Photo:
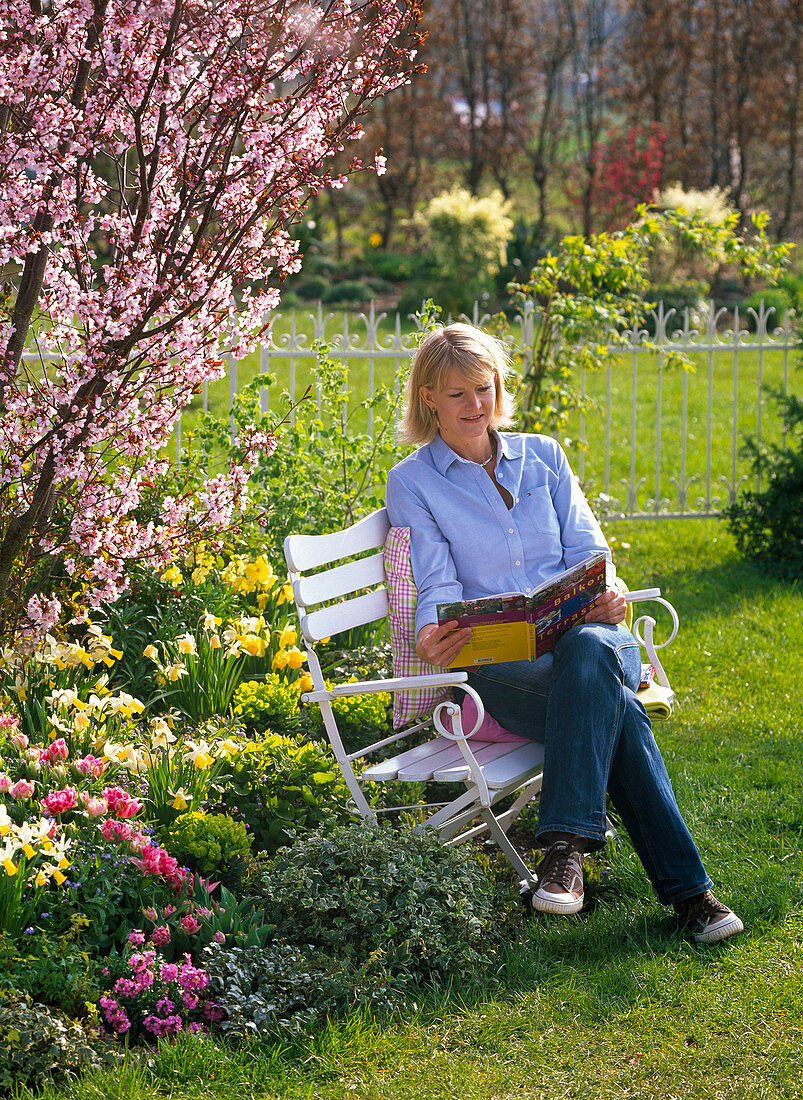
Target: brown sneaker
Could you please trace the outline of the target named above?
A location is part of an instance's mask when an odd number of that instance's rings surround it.
[[[699,943],[713,943],[725,939],[742,931],[744,926],[740,918],[730,909],[718,901],[711,891],[703,893],[674,904],[679,926],[690,933],[692,939]]]
[[[568,914],[576,912],[582,908],[584,899],[583,862],[584,838],[574,837],[567,840],[557,840],[547,848],[538,866],[538,886],[532,896],[532,905],[537,911],[558,914]]]

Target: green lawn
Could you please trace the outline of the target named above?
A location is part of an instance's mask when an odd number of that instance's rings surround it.
[[[517,936],[499,962],[497,981],[413,1005],[398,1019],[381,1022],[362,1015],[335,1022],[304,1049],[250,1046],[230,1049],[208,1040],[182,1040],[113,1075],[99,1075],[44,1095],[50,1100],[88,1100],[98,1098],[306,1097],[394,1100],[451,1097],[511,1100],[522,1098],[791,1098],[803,1096],[803,716],[801,704],[803,601],[800,585],[779,583],[739,558],[724,525],[707,520],[609,524],[620,571],[633,585],[659,584],[681,613],[681,634],[665,661],[679,697],[678,714],[656,730],[680,801],[718,891],[744,918],[746,933],[718,947],[695,947],[674,933],[670,916],[652,899],[640,866],[624,841],[598,863],[588,908],[574,918],[520,918]]]

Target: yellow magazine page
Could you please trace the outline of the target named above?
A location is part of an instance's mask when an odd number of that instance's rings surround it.
[[[525,621],[515,622],[504,621],[472,625],[473,637],[463,648],[449,668],[466,668],[479,665],[529,659],[529,626]]]
[[[449,667],[460,668],[518,660],[529,660],[528,641],[529,633],[525,600],[521,594],[506,594],[438,606],[438,623],[455,621],[459,627],[471,627],[473,635]]]

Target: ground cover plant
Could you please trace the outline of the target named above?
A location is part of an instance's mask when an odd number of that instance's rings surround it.
[[[666,662],[680,699],[677,715],[656,730],[679,798],[717,887],[745,918],[746,934],[713,949],[692,946],[674,932],[671,919],[651,897],[639,865],[624,839],[595,867],[592,903],[576,919],[526,920],[516,912],[490,979],[462,982],[436,995],[420,993],[407,1000],[403,1014],[386,1016],[360,1008],[319,1027],[314,1037],[227,1042],[187,1036],[113,1072],[89,1072],[68,1088],[46,1087],[46,1100],[116,1096],[231,1097],[245,1093],[274,1097],[441,1097],[457,1091],[470,1098],[566,1095],[585,1098],[630,1095],[766,1097],[803,1095],[799,1023],[803,1002],[800,976],[803,953],[803,770],[801,766],[800,651],[795,642],[803,622],[803,596],[797,583],[780,581],[740,558],[727,528],[715,520],[610,524],[608,531],[623,575],[660,585],[681,612],[683,644],[674,646]]]

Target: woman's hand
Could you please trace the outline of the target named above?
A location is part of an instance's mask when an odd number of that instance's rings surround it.
[[[612,588],[608,588],[604,595],[600,597],[595,606],[586,614],[585,621],[589,623],[602,623],[614,625],[624,621],[627,613],[627,601],[618,591]]]
[[[438,667],[448,667],[471,637],[473,632],[470,627],[458,628],[455,620],[441,624],[427,624],[420,629],[417,637],[416,652],[423,661]]]

